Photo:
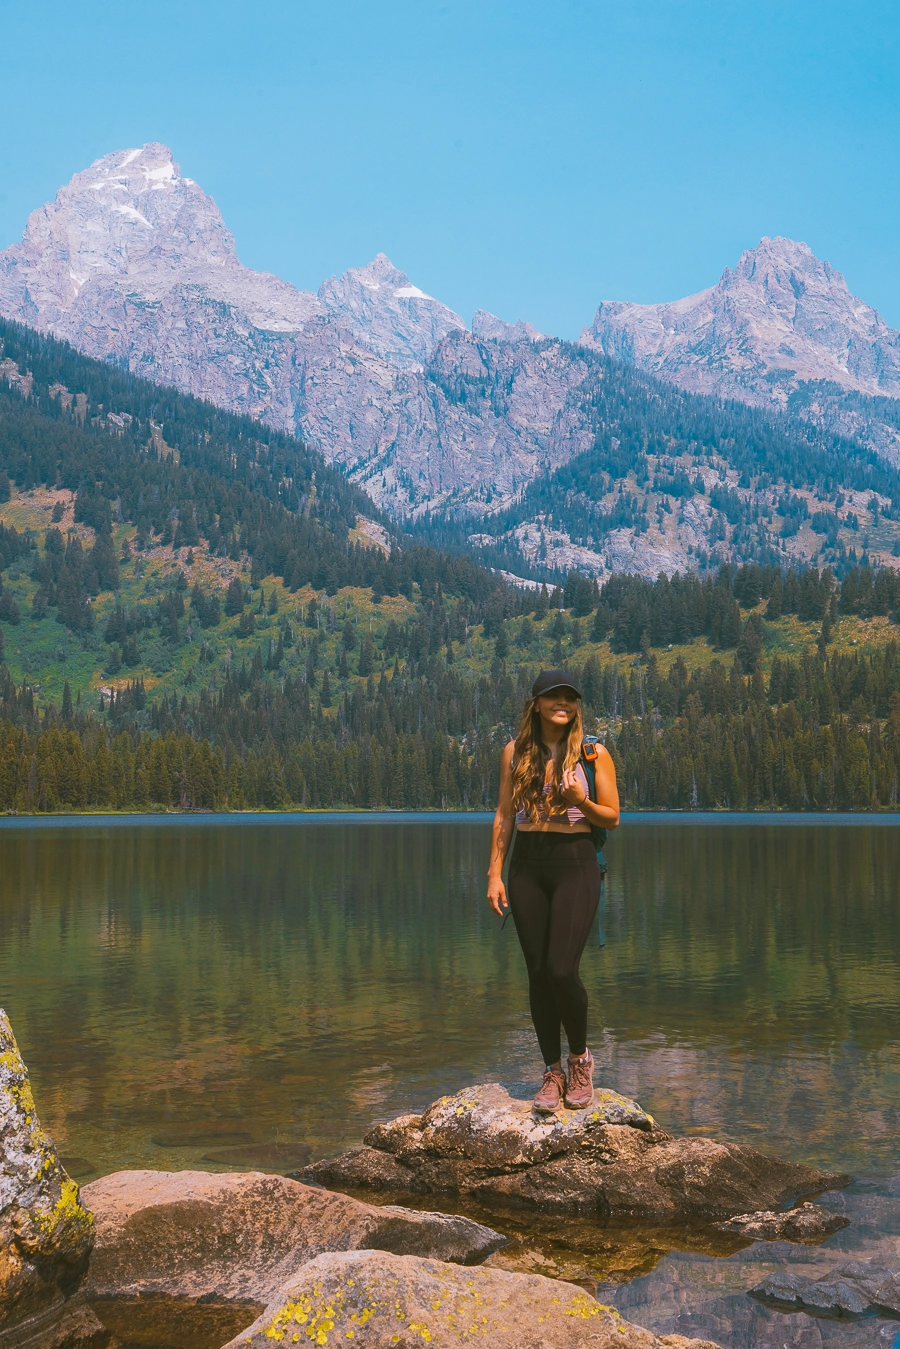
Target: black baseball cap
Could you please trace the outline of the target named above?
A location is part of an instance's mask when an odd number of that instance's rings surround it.
[[[531,692],[533,698],[537,697],[560,688],[569,688],[578,699],[582,698],[582,694],[576,683],[570,674],[562,669],[549,669],[541,672],[534,681]]]

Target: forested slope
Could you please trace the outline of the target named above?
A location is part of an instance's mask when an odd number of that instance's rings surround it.
[[[585,393],[586,410],[596,435],[591,448],[531,482],[512,506],[487,519],[474,539],[483,557],[495,564],[537,575],[578,565],[598,573],[622,569],[646,574],[751,561],[846,567],[849,554],[864,547],[883,558],[900,555],[900,472],[868,445],[801,416],[690,393],[606,358]],[[460,543],[466,535],[460,524],[430,522],[437,538]]]
[[[484,809],[495,801],[500,749],[514,728],[530,683],[539,665],[568,663],[584,682],[586,721],[604,736],[618,762],[624,801],[634,808],[896,808],[900,770],[900,672],[896,620],[900,602],[897,573],[848,552],[840,580],[829,570],[750,565],[651,581],[619,574],[601,586],[574,571],[555,591],[514,589],[467,559],[416,546],[390,548],[369,503],[299,443],[84,358],[29,331],[6,326],[0,372],[0,622],[7,664],[0,676],[0,810],[203,809],[298,806]]]

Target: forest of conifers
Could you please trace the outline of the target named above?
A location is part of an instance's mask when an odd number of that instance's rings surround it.
[[[100,364],[15,325],[0,325],[6,372],[0,386],[0,500],[41,490],[72,501],[75,521],[68,533],[0,528],[0,635],[18,651],[26,625],[52,648],[54,632],[69,634],[56,667],[73,680],[56,699],[0,668],[0,810],[330,808],[487,809],[496,801],[499,752],[515,728],[536,669],[565,662],[584,686],[586,726],[601,733],[616,760],[625,807],[681,809],[896,809],[900,776],[900,649],[892,636],[900,605],[899,574],[851,556],[840,573],[751,565],[655,581],[617,574],[601,587],[573,572],[554,592],[518,589],[466,558],[406,540],[389,551],[351,540],[357,519],[372,503],[299,442]],[[195,579],[193,551],[209,560],[226,559],[232,580],[216,589]],[[848,622],[879,620],[857,651],[840,633]]]
[[[181,808],[186,809],[307,808],[487,809],[496,801],[500,750],[516,726],[537,665],[524,658],[526,646],[553,640],[553,657],[567,657],[579,606],[540,613],[549,597],[510,594],[510,606],[533,605],[535,613],[495,619],[491,674],[474,678],[454,656],[451,617],[436,597],[415,622],[392,634],[393,664],[380,652],[380,673],[347,673],[343,694],[330,696],[328,675],[293,678],[265,668],[261,655],[228,675],[218,690],[203,688],[194,699],[151,701],[137,680],[112,697],[101,713],[78,711],[66,689],[61,706],[38,711],[28,688],[16,689],[7,675],[0,692],[0,810]],[[629,808],[843,810],[896,808],[900,781],[900,645],[892,640],[867,654],[830,649],[830,630],[843,612],[865,614],[898,601],[896,574],[855,569],[838,588],[828,576],[768,576],[752,568],[705,586],[690,580],[686,589],[731,614],[734,584],[767,585],[773,614],[820,592],[818,646],[794,659],[774,656],[767,675],[761,670],[766,621],[758,608],[720,635],[721,657],[689,673],[680,654],[663,674],[646,627],[638,639],[643,652],[625,667],[616,658],[569,663],[583,687],[586,726],[599,728],[615,760],[624,802]],[[601,630],[627,611],[613,581],[600,590],[590,623]],[[666,591],[668,615],[677,614],[670,583],[631,582],[629,613],[641,598],[652,621],[654,602]],[[366,661],[365,644],[352,658],[357,668]]]

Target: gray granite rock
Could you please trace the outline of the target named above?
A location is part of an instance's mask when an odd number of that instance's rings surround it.
[[[514,1203],[553,1212],[631,1215],[667,1221],[724,1219],[740,1212],[780,1206],[804,1194],[816,1193],[846,1183],[849,1178],[766,1156],[750,1148],[697,1137],[673,1138],[635,1103],[610,1091],[600,1091],[592,1108],[547,1118],[533,1115],[530,1102],[513,1099],[498,1083],[470,1088],[434,1103],[422,1116],[408,1115],[371,1130],[362,1149],[303,1168],[299,1177],[334,1187],[473,1195],[485,1203]]]
[[[546,340],[545,335],[541,333],[531,324],[523,320],[511,324],[486,311],[479,308],[473,316],[471,330],[474,337],[513,343],[528,341],[533,342]]]
[[[851,1261],[835,1267],[825,1275],[813,1278],[785,1272],[768,1277],[750,1291],[751,1296],[781,1309],[800,1310],[819,1315],[865,1316],[881,1313],[900,1315],[900,1272],[863,1261]]]
[[[40,1125],[27,1072],[6,1013],[0,1010],[0,1326],[6,1344],[31,1338],[41,1329],[51,1334],[62,1313],[67,1298],[75,1291],[85,1271],[94,1239],[93,1218],[80,1201],[79,1188],[66,1174],[56,1149]]]
[[[851,293],[842,274],[814,255],[805,243],[765,236],[757,247],[745,251],[733,269],[727,267],[716,284],[696,294],[671,302],[652,304],[604,301],[580,338],[583,343],[687,389],[783,410],[791,399],[792,411],[843,434],[862,438],[895,464],[900,460],[900,436],[895,426],[843,397],[846,392],[900,398],[900,334],[888,326],[877,312]]]
[[[170,1297],[193,1303],[211,1299],[264,1306],[302,1263],[325,1251],[368,1247],[405,1254],[413,1253],[464,1264],[475,1263],[500,1248],[506,1240],[498,1233],[465,1217],[416,1211],[396,1206],[377,1207],[280,1176],[249,1172],[233,1173],[126,1171],[109,1175],[85,1187],[85,1197],[95,1216],[97,1236],[84,1291],[92,1301]]]
[[[846,389],[874,395],[900,396],[900,334],[890,328],[875,310],[852,295],[841,272],[817,258],[806,244],[781,237],[763,238],[757,247],[745,251],[733,269],[726,268],[717,284],[690,297],[663,304],[602,303],[581,341],[697,392],[710,393],[781,406],[800,381],[829,381]]]

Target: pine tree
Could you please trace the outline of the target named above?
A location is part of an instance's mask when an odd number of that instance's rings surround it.
[[[224,607],[224,611],[227,616],[233,617],[243,612],[245,601],[244,590],[239,578],[235,577],[229,584],[227,589]]]
[[[368,677],[374,672],[376,649],[372,636],[369,632],[365,637],[362,644],[359,657],[358,672],[361,677]]]

